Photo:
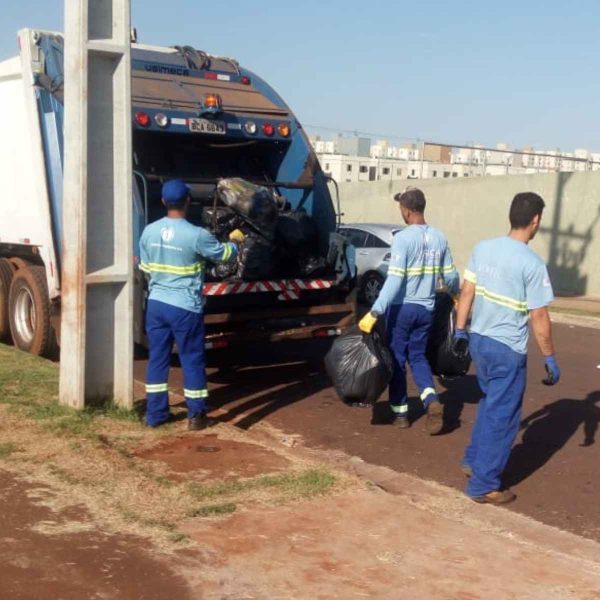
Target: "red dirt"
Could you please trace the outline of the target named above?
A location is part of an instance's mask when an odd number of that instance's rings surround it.
[[[283,508],[257,510],[236,514],[225,520],[190,525],[187,532],[222,558],[221,564],[215,564],[203,574],[201,587],[207,600],[220,600],[225,598],[319,600],[362,598],[390,599],[475,600],[489,596],[505,599],[552,600],[594,600],[600,596],[600,579],[596,562],[590,561],[590,554],[599,549],[595,545],[582,555],[566,555],[548,552],[560,534],[536,524],[537,541],[526,531],[522,536],[514,522],[509,536],[499,531],[482,531],[480,523],[467,522],[412,505],[408,499],[374,490],[355,492]],[[473,511],[489,518],[493,508],[474,506]],[[426,490],[412,489],[412,495],[422,495]]]
[[[203,479],[228,479],[247,478],[283,470],[289,464],[286,459],[259,445],[226,439],[220,439],[217,434],[202,434],[171,438],[162,442],[151,448],[138,451],[135,456],[145,459],[160,461],[168,465],[170,470],[178,474],[188,474],[201,475]]]
[[[50,488],[19,480],[9,473],[0,469],[0,500],[2,507],[0,514],[0,598],[8,600],[37,600],[42,598],[68,600],[101,599],[122,600],[162,600],[175,597],[184,600],[201,598],[196,594],[191,597],[186,581],[164,562],[152,556],[147,549],[147,542],[131,536],[109,535],[96,528],[83,507],[73,506],[56,510],[49,507],[54,495]]]
[[[209,370],[212,404],[227,411],[221,419],[246,429],[264,419],[286,432],[301,434],[309,446],[341,450],[372,463],[440,482],[462,490],[465,482],[459,466],[475,417],[479,392],[473,375],[439,388],[447,414],[454,422],[454,429],[445,435],[429,437],[420,419],[408,430],[400,431],[388,425],[389,414],[386,402],[380,402],[374,411],[346,408],[336,397],[322,368],[323,348],[292,343],[253,348],[246,352],[214,354],[211,360],[216,367]],[[529,360],[529,382],[523,409],[523,419],[535,415],[533,420],[524,422],[507,470],[507,481],[519,496],[512,509],[563,529],[600,540],[600,513],[598,506],[600,479],[597,475],[600,458],[600,443],[596,442],[600,413],[600,371],[596,367],[600,361],[600,330],[556,324],[555,339],[563,376],[559,385],[549,388],[539,383],[544,375],[542,358],[532,342]],[[172,383],[175,390],[181,383],[180,369],[173,368]],[[136,363],[136,375],[143,378],[144,363]],[[409,391],[416,398],[416,390],[411,384]]]

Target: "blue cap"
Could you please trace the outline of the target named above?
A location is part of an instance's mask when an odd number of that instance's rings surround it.
[[[175,178],[174,180],[170,180],[164,183],[162,187],[162,197],[167,204],[176,204],[184,202],[190,192],[190,188],[181,180]]]

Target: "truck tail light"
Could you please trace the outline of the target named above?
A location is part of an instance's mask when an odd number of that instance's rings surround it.
[[[262,126],[262,131],[265,135],[269,136],[273,136],[275,130],[274,126],[270,123],[264,123]]]
[[[247,133],[251,135],[255,135],[257,131],[257,127],[255,122],[253,121],[248,121],[244,124],[244,128]]]
[[[240,79],[240,83],[241,83],[244,85],[249,85],[251,84],[251,80],[250,77],[246,76],[242,76]]]
[[[150,118],[148,114],[143,112],[137,112],[134,117],[135,121],[139,126],[144,127],[148,127],[150,124]]]
[[[283,137],[289,137],[290,133],[290,127],[288,123],[280,123],[278,126],[278,133]]]

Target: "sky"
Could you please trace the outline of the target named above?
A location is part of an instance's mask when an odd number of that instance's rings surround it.
[[[132,0],[132,20],[141,42],[166,46],[188,44],[211,53],[233,57],[268,81],[288,103],[306,128],[318,126],[326,138],[339,130],[372,134],[371,138],[414,139],[459,144],[481,143],[490,146],[502,141],[514,147],[569,150],[583,148],[600,151],[600,129],[597,116],[600,103],[600,3],[596,0],[477,0],[301,0],[222,0],[210,2],[198,0]],[[6,0],[0,24],[0,59],[16,55],[16,31],[23,27],[63,30],[63,1],[54,0]]]

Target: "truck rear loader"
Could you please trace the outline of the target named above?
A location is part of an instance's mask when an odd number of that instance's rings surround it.
[[[164,180],[181,177],[192,188],[191,222],[201,224],[207,209],[218,209],[217,184],[225,178],[240,178],[272,190],[292,209],[306,212],[316,223],[322,268],[318,276],[300,276],[292,271],[264,280],[245,280],[233,277],[205,282],[207,348],[224,348],[232,344],[262,340],[274,341],[337,335],[353,318],[353,302],[349,302],[354,280],[353,250],[337,232],[339,204],[337,214],[328,187],[328,181],[297,118],[284,101],[263,79],[228,58],[216,57],[188,46],[156,47],[132,43],[132,95],[131,118],[133,149],[133,260],[137,262],[139,237],[145,225],[164,215],[160,192]],[[0,63],[0,179],[3,188],[0,203],[0,340],[12,340],[17,348],[39,355],[51,355],[60,344],[61,251],[63,212],[63,38],[59,33],[25,29],[18,33],[19,55]],[[143,322],[146,286],[143,274],[136,269],[134,335],[137,344],[145,341]],[[93,235],[94,223],[88,223],[88,235]],[[86,168],[94,169],[92,155]]]

